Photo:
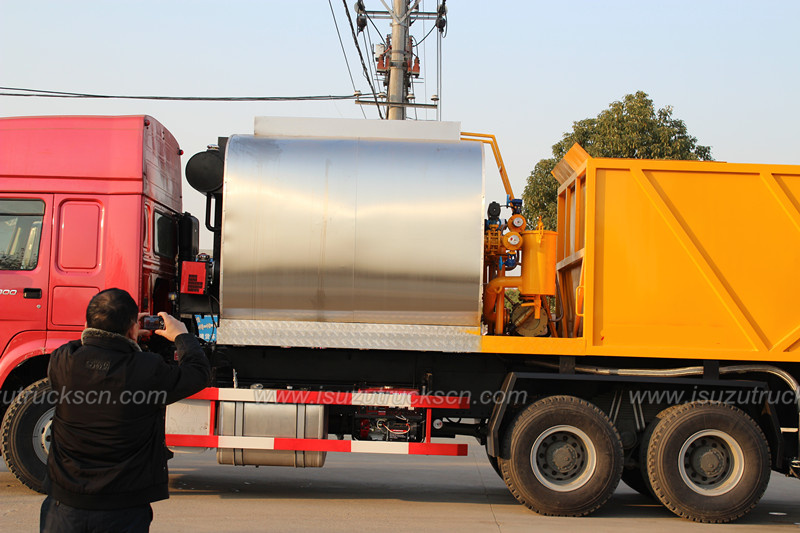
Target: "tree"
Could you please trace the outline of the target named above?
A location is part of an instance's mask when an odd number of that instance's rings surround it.
[[[546,229],[556,230],[557,193],[558,183],[550,173],[575,142],[579,144],[593,157],[657,159],[712,160],[710,147],[697,144],[697,139],[689,135],[685,123],[681,120],[672,117],[672,106],[666,106],[656,111],[650,98],[642,90],[610,104],[609,108],[603,111],[596,117],[574,122],[572,131],[564,134],[562,139],[552,147],[553,158],[539,160],[528,178],[523,196],[525,217],[529,222],[529,227],[533,227],[537,218],[541,216]]]

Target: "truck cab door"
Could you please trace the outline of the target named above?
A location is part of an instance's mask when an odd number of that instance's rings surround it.
[[[111,195],[56,194],[53,201],[54,225],[50,281],[49,316],[48,331],[78,331],[83,329],[86,319],[86,309],[91,298],[104,288],[115,287],[127,289],[127,285],[116,277],[130,269],[136,270],[136,264],[128,265],[119,250],[135,250],[136,246],[126,245],[124,238],[125,225],[111,218],[112,213],[124,217],[130,210],[115,202],[127,200]],[[114,239],[105,239],[109,227],[115,227],[120,235]],[[130,231],[137,235],[135,220]],[[128,202],[137,203],[137,198],[133,195]]]
[[[42,331],[46,329],[52,222],[52,208],[53,196],[45,194],[30,194],[0,193],[0,354],[5,350],[10,340],[18,333],[26,331]]]

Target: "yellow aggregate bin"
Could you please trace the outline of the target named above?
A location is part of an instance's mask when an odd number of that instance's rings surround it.
[[[800,361],[800,166],[735,164],[711,162],[597,159],[587,157],[575,174],[583,173],[585,192],[569,208],[586,214],[572,218],[585,222],[585,249],[559,251],[560,266],[566,267],[565,255],[582,256],[581,297],[570,294],[570,302],[583,299],[583,318],[577,317],[579,336],[583,334],[586,354],[729,359],[772,361]],[[575,233],[574,228],[560,228],[559,234]],[[562,283],[568,292],[575,288]]]

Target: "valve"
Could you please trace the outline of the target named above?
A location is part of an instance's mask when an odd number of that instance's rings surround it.
[[[508,221],[508,225],[509,229],[513,231],[520,232],[524,231],[527,223],[525,217],[520,214],[515,214],[510,217]]]
[[[502,236],[504,237],[502,239],[503,244],[507,250],[512,251],[516,251],[522,248],[522,237],[518,233],[514,232],[510,232]]]

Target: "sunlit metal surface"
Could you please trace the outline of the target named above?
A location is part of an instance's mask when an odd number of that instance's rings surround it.
[[[367,140],[279,139],[243,135],[231,137],[227,146],[222,247],[222,319],[478,326],[481,279],[483,191],[483,153],[477,143],[409,142]]]

